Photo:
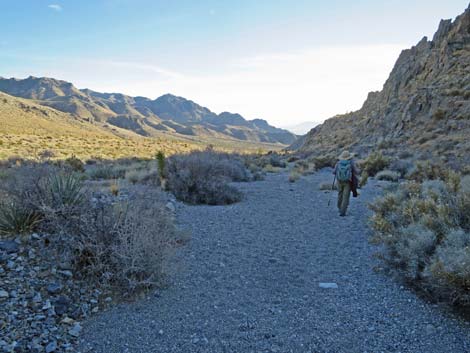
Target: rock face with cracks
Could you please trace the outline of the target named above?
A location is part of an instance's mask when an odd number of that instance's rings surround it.
[[[442,20],[432,40],[425,37],[414,47],[402,51],[381,92],[371,92],[360,110],[347,114],[333,117],[310,131],[299,146],[294,146],[303,152],[322,154],[336,152],[341,149],[348,149],[361,154],[365,154],[379,147],[395,150],[415,150],[425,156],[443,157],[447,160],[466,165],[470,162],[470,143],[468,137],[470,133],[470,7],[454,20]]]

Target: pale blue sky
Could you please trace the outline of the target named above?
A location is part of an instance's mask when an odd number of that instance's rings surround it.
[[[0,77],[50,76],[70,81],[80,88],[89,88],[100,91],[114,91],[153,98],[168,92],[192,99],[217,112],[224,110],[239,112],[249,118],[264,118],[278,126],[304,121],[320,121],[335,114],[359,108],[369,91],[380,89],[401,50],[414,44],[425,35],[432,37],[441,18],[454,18],[468,6],[468,0],[371,1],[260,0],[254,1],[176,0],[172,1],[148,0],[0,0]]]

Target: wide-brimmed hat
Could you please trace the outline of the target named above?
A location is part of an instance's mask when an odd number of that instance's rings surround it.
[[[353,155],[348,151],[343,151],[339,157],[338,156],[339,160],[349,160],[353,158]]]

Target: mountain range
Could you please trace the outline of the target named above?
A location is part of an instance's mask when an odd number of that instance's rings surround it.
[[[301,140],[292,145],[304,154],[337,154],[344,148],[363,156],[377,149],[383,149],[391,152],[410,151],[418,158],[426,159],[437,158],[460,164],[470,164],[470,7],[454,20],[442,20],[432,40],[425,37],[410,49],[402,51],[381,91],[369,93],[367,99],[360,110],[328,119],[322,124],[314,128]]]
[[[36,104],[50,107],[62,112],[69,113],[73,118],[95,124],[110,126],[131,131],[139,135],[149,137],[158,137],[163,133],[173,135],[213,138],[244,141],[249,142],[288,145],[295,141],[296,135],[288,131],[271,126],[263,119],[247,120],[240,115],[227,112],[216,114],[192,101],[169,94],[164,95],[154,100],[143,97],[133,97],[118,93],[102,93],[93,91],[89,89],[78,89],[72,83],[52,78],[30,76],[25,79],[7,78],[0,78],[0,91],[12,96],[31,100]]]
[[[304,135],[310,131],[313,128],[320,124],[320,122],[309,121],[305,121],[297,124],[285,126],[283,126],[283,128],[297,135]]]

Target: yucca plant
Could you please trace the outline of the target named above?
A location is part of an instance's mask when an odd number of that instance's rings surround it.
[[[4,202],[0,204],[0,235],[19,235],[31,233],[38,226],[41,221],[41,217],[39,213],[33,210],[28,209],[15,202]]]
[[[63,211],[67,209],[72,209],[83,203],[84,197],[83,183],[81,178],[75,173],[65,173],[60,172],[56,173],[53,173],[43,180],[41,187],[43,195],[43,206],[58,211]]]

